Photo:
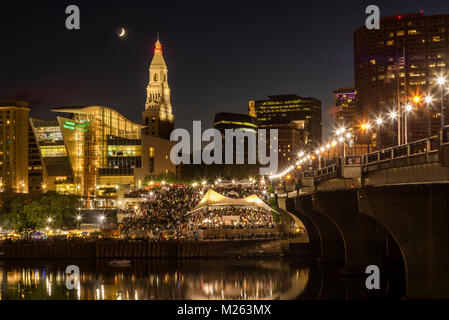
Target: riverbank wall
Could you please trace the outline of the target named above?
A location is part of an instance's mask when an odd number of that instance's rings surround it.
[[[28,259],[87,258],[99,259],[106,258],[203,258],[218,257],[226,251],[255,245],[254,246],[276,240],[271,239],[235,240],[209,241],[162,241],[132,240],[101,240],[53,240],[30,242],[13,242],[0,244],[0,260],[13,259]]]

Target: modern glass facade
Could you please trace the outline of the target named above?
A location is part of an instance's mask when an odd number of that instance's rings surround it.
[[[59,108],[52,111],[71,114],[68,118],[58,116],[56,121],[41,121],[33,119],[31,121],[45,169],[45,175],[47,180],[51,177],[57,191],[64,191],[85,194],[92,193],[96,191],[114,188],[119,185],[134,185],[134,168],[142,168],[142,153],[141,130],[143,126],[130,121],[114,110],[103,106],[91,106],[87,107]]]

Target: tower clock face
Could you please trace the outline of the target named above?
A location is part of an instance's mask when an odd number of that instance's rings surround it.
[[[149,97],[149,102],[152,103],[150,102],[158,103],[162,102],[162,97],[161,93],[151,93]]]

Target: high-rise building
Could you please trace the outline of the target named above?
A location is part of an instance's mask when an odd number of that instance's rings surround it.
[[[60,192],[83,194],[101,193],[108,190],[113,191],[118,186],[128,185],[138,187],[143,187],[144,179],[147,175],[163,173],[176,173],[176,167],[171,162],[169,158],[171,146],[175,143],[148,135],[142,136],[141,132],[144,126],[132,122],[114,110],[103,106],[89,106],[87,107],[70,107],[54,109],[55,112],[68,113],[68,117],[57,116],[57,120],[46,121],[34,119],[30,119],[33,131],[39,150],[43,166],[44,182],[48,189]]]
[[[38,192],[46,190],[46,186],[43,182],[42,162],[40,156],[38,147],[30,123],[28,129],[28,186],[29,192]]]
[[[280,168],[295,159],[296,159],[298,151],[307,146],[312,148],[321,144],[322,136],[321,107],[321,101],[313,98],[307,98],[296,95],[275,95],[268,96],[269,100],[263,100],[249,101],[249,115],[255,117],[258,129],[278,129],[278,159]],[[269,148],[267,140],[267,150]]]
[[[28,192],[28,127],[29,125],[28,118],[30,110],[28,103],[24,101],[12,100],[0,100],[0,168],[1,188],[23,193]]]
[[[162,46],[158,38],[155,44],[155,46],[153,58],[149,68],[149,83],[147,87],[147,96],[145,106],[145,111],[143,111],[143,124],[146,128],[144,130],[144,134],[153,136],[165,139],[169,139],[171,133],[174,128],[174,117],[172,113],[172,108],[170,100],[170,89],[168,83],[168,69],[164,60]]]
[[[335,110],[334,119],[334,126],[337,128],[342,127],[354,129],[360,120],[358,114],[356,102],[356,92],[354,88],[341,88],[334,91],[334,106]]]
[[[393,124],[384,127],[381,132],[383,144],[389,144],[397,139],[397,133],[402,130],[401,136],[404,137],[404,119],[403,112],[405,104],[412,103],[415,96],[421,98],[414,106],[414,111],[408,115],[408,141],[415,140],[427,137],[428,106],[423,101],[423,95],[438,93],[436,77],[442,74],[447,75],[449,63],[449,15],[442,15],[424,16],[422,12],[415,14],[398,15],[382,18],[380,22],[380,29],[368,30],[364,25],[354,32],[354,59],[355,81],[358,103],[364,119],[368,120],[381,115],[385,116],[392,111],[396,111],[400,117],[400,130]],[[440,128],[440,120],[441,114],[438,102],[431,109],[431,128],[432,134],[436,134]]]

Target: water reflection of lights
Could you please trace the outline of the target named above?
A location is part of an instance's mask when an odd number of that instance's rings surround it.
[[[135,270],[130,269],[126,270],[114,269],[102,266],[95,266],[81,269],[80,280],[73,291],[66,289],[65,282],[68,276],[64,273],[65,267],[57,268],[40,267],[3,269],[0,265],[0,277],[8,286],[0,286],[0,299],[62,299],[85,300],[175,299],[293,299],[300,295],[307,283],[309,275],[309,269],[290,268],[287,263],[276,261],[272,263],[257,262],[250,266],[245,266],[245,262],[220,262],[211,264],[202,262],[190,262],[185,266],[173,266],[169,268],[158,266],[156,270],[146,265]]]

